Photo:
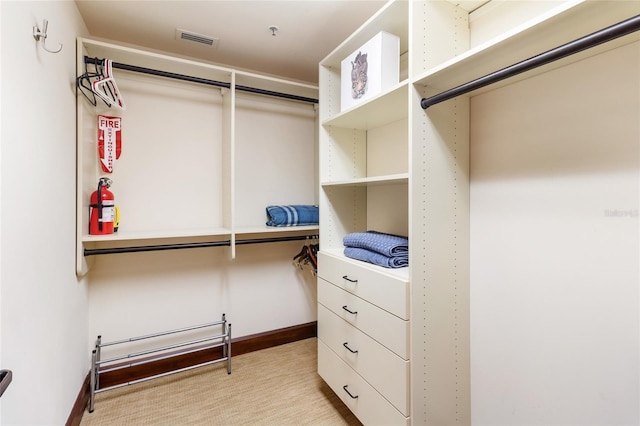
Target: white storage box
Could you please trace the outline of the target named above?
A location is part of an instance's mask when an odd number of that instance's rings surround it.
[[[341,112],[380,93],[395,85],[399,82],[399,37],[386,32],[380,32],[341,62]]]

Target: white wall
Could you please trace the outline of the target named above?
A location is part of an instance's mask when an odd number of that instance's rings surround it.
[[[92,340],[100,334],[105,342],[215,321],[224,313],[231,324],[234,338],[310,322],[316,321],[316,295],[315,280],[309,271],[301,271],[293,266],[291,260],[305,242],[292,242],[237,246],[237,259],[231,262],[228,257],[228,249],[223,247],[99,256],[90,273],[90,336]],[[111,354],[137,350],[137,345],[124,348],[109,348]]]
[[[4,425],[42,425],[65,424],[89,368],[86,282],[76,280],[75,271],[75,36],[87,32],[73,2],[65,1],[22,2],[2,1],[0,5],[1,15],[2,62],[1,197],[2,212],[1,227],[0,291],[1,295],[1,366],[14,372],[13,382],[0,400],[2,410],[0,422]],[[56,54],[47,53],[37,46],[32,34],[32,25],[41,25],[44,18],[49,19],[48,46],[55,48],[59,42],[64,44],[63,52]]]
[[[640,125],[640,43],[636,43],[473,98],[471,104],[471,380],[472,420],[474,425],[636,425],[640,422],[639,275],[639,251]]]

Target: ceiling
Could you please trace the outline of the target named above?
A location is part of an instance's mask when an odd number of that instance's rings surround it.
[[[227,66],[280,76],[316,84],[318,80],[318,63],[347,37],[385,4],[385,0],[258,0],[156,1],[75,0],[91,36],[162,51]],[[217,39],[213,46],[198,43],[176,37],[176,30],[182,30]],[[272,25],[278,28],[273,36]]]

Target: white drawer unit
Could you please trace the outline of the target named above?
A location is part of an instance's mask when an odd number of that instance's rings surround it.
[[[371,303],[405,320],[409,320],[409,289],[408,280],[394,275],[390,272],[384,271],[385,268],[379,267],[362,262],[338,256],[324,252],[318,252],[318,276]]]
[[[409,286],[408,278],[369,264],[349,259],[334,253],[320,252],[318,259],[318,371],[321,376],[364,424],[397,425],[410,423],[410,355]]]
[[[391,314],[383,310],[363,299],[343,290],[339,287],[320,278],[318,282],[318,302],[330,310],[336,315],[374,339],[405,360],[409,358],[409,322]]]
[[[375,389],[328,347],[322,340],[318,340],[318,372],[339,397],[360,420],[364,425],[383,425],[387,426],[394,425],[409,425],[409,419],[400,412]]]
[[[407,417],[409,414],[409,388],[410,366],[409,361],[403,359],[380,344],[375,340],[342,319],[321,304],[318,304],[318,337],[325,344],[348,365],[352,368]]]

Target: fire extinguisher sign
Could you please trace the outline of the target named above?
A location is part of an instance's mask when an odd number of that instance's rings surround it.
[[[99,115],[98,118],[98,152],[101,165],[103,172],[112,173],[115,161],[120,157],[121,151],[121,144],[122,122],[121,117],[115,117]]]

